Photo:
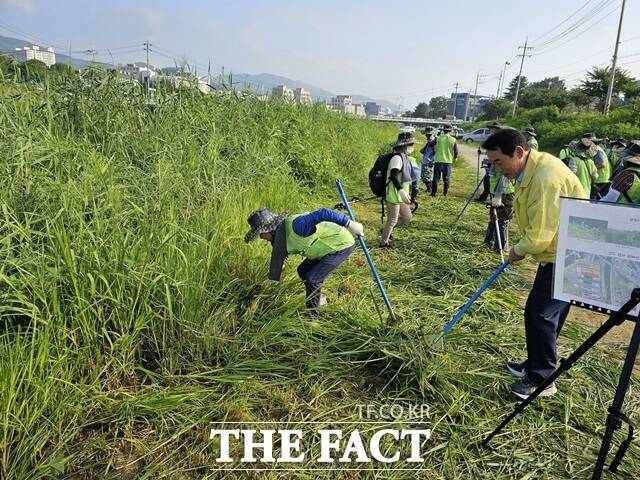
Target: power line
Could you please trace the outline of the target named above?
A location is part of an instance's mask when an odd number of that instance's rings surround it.
[[[603,0],[566,29],[553,37],[535,46],[538,48],[549,46],[558,41],[561,40],[568,35],[585,24],[600,13],[605,8],[614,0]]]
[[[607,18],[617,11],[617,7],[616,7],[600,18],[596,18],[594,22],[578,33],[572,37],[560,44],[546,49],[541,51],[536,54],[538,56],[546,54],[556,50],[561,47],[581,36],[590,31],[593,27]]]
[[[588,5],[592,0],[588,0],[585,4],[566,18],[563,21],[533,40],[532,41],[533,45],[534,44],[564,24]]]

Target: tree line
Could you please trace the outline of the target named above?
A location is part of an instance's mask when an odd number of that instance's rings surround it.
[[[587,74],[584,80],[577,86],[571,89],[567,88],[565,81],[557,76],[545,78],[539,81],[530,83],[526,76],[522,76],[518,101],[518,110],[525,110],[551,106],[556,106],[561,112],[582,111],[602,111],[608,88],[611,72],[610,67],[594,67]],[[629,107],[636,109],[640,107],[640,88],[637,80],[626,71],[621,69],[616,69],[611,108]],[[506,117],[511,113],[519,76],[512,79],[502,97],[489,100],[484,106],[479,120],[492,120]],[[407,112],[407,116],[423,118],[444,118],[448,113],[447,98],[443,96],[432,97],[428,102],[420,102],[412,112]]]

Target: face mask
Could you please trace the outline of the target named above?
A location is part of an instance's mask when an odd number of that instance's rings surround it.
[[[406,150],[407,155],[408,154],[411,154],[414,150],[414,146],[408,146]]]

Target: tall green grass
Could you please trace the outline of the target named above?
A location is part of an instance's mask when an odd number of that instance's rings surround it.
[[[270,247],[243,243],[247,215],[259,205],[294,212],[337,203],[332,187],[335,176],[343,178],[349,195],[367,196],[364,175],[378,151],[396,136],[396,130],[311,107],[261,101],[234,94],[207,97],[186,88],[148,105],[141,93],[105,77],[89,85],[78,82],[48,85],[43,93],[7,82],[0,85],[1,326],[0,335],[0,477],[20,479],[53,478],[222,478],[224,474],[209,471],[215,462],[208,436],[208,421],[306,420],[329,421],[355,419],[356,404],[400,401],[431,404],[434,436],[425,466],[424,478],[582,478],[593,460],[621,354],[597,350],[560,383],[561,394],[524,414],[485,452],[476,444],[513,405],[505,396],[508,379],[499,368],[503,360],[523,354],[521,299],[529,283],[525,276],[503,278],[446,338],[446,352],[432,352],[425,336],[437,332],[496,265],[496,259],[477,250],[486,213],[481,206],[473,205],[454,236],[448,226],[476,177],[461,166],[455,170],[453,197],[423,201],[415,222],[397,232],[397,249],[373,254],[396,308],[398,323],[382,323],[375,306],[381,307],[364,259],[356,252],[326,285],[331,304],[315,324],[305,317],[303,291],[291,264],[279,287],[264,287]],[[353,205],[372,239],[379,223],[376,202]],[[570,324],[560,350],[568,352],[587,332]],[[633,476],[640,472],[638,446],[632,446],[622,467]],[[628,414],[638,413],[638,395],[633,388]],[[403,472],[385,472],[370,478],[403,478]]]

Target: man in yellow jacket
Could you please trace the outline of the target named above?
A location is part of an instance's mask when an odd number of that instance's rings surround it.
[[[588,198],[578,179],[561,160],[549,154],[530,149],[523,134],[514,129],[503,129],[488,138],[483,145],[496,171],[517,182],[513,205],[521,237],[520,241],[511,248],[509,258],[513,264],[529,255],[539,262],[537,273],[524,309],[527,357],[524,362],[507,362],[507,370],[520,379],[511,385],[511,392],[521,398],[526,399],[544,379],[552,374],[556,366],[556,341],[570,308],[569,303],[554,299],[552,295],[553,274],[560,214],[560,197]],[[555,384],[550,384],[540,396],[552,396],[557,390]]]

